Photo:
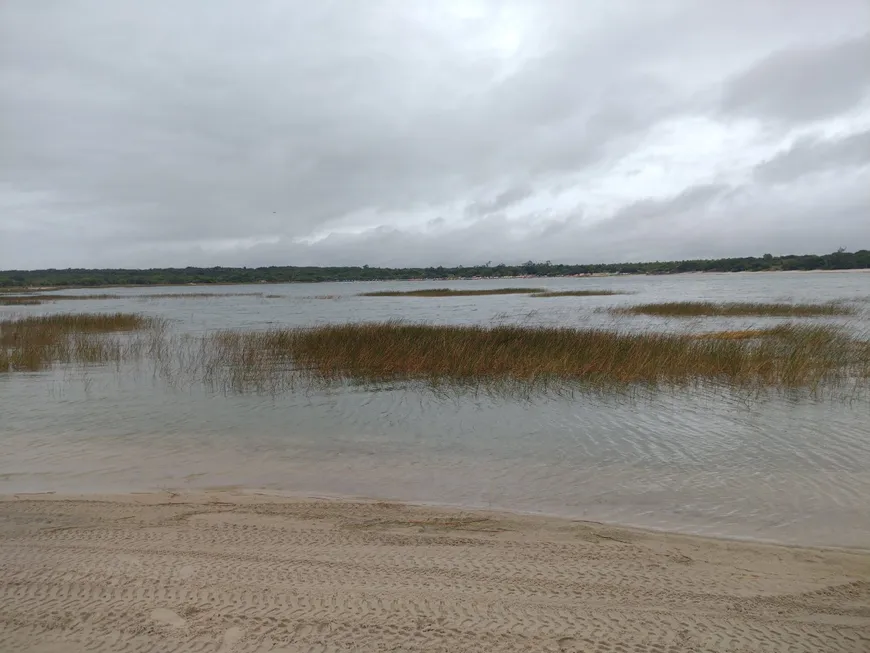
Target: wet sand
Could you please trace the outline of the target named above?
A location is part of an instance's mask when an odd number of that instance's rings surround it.
[[[16,495],[0,499],[0,651],[27,653],[113,651],[212,651],[220,653],[330,651],[567,651],[640,653],[786,651],[867,653],[870,649],[870,552],[783,547],[649,532],[553,518],[343,500],[290,498],[230,490],[182,494],[164,493],[100,496]]]

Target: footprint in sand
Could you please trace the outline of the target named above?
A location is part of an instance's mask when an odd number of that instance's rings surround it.
[[[244,635],[244,631],[237,627],[230,627],[224,634],[221,647],[217,653],[230,653],[236,644],[241,640]]]
[[[151,612],[151,619],[159,623],[175,627],[181,627],[185,625],[186,621],[175,612],[164,608],[158,608]]]
[[[268,635],[256,650],[256,653],[303,653],[303,649],[295,646],[276,645]]]
[[[125,554],[117,554],[116,557],[120,562],[123,562],[134,566],[140,568],[143,566],[142,560],[133,555]]]
[[[179,574],[180,578],[184,580],[188,579],[193,576],[195,572],[195,568],[190,565],[185,565],[179,569]]]

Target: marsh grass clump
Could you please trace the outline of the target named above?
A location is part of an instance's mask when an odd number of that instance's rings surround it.
[[[442,326],[387,322],[322,326],[309,329],[277,329],[258,333],[222,332],[206,337],[201,354],[208,379],[236,390],[261,389],[300,380],[318,383],[344,382],[378,384],[406,381],[424,382],[434,386],[529,392],[552,389],[614,390],[634,386],[653,388],[703,383],[748,389],[814,389],[870,379],[870,343],[854,341],[836,328],[825,326],[782,325],[771,337],[755,339],[702,339],[695,334],[627,333],[606,330],[512,326]]]
[[[16,306],[35,305],[39,305],[44,302],[39,297],[26,296],[16,296],[0,295],[0,306]]]
[[[545,327],[521,325],[454,326],[389,322],[338,324],[304,328],[277,328],[264,331],[218,331],[203,335],[167,335],[167,321],[130,313],[64,314],[0,319],[0,372],[41,371],[58,364],[113,365],[138,361],[153,362],[154,374],[172,383],[180,381],[203,382],[231,392],[278,392],[303,386],[325,387],[347,383],[384,387],[399,383],[419,383],[439,391],[466,390],[526,396],[538,393],[585,391],[603,392],[703,385],[751,391],[836,389],[846,394],[870,386],[870,342],[852,337],[844,330],[830,325],[782,324],[772,328],[702,333],[635,332],[589,328]]]
[[[46,302],[50,302],[68,300],[101,300],[122,299],[126,297],[122,295],[111,294],[74,295],[57,294],[38,293],[28,295],[0,296],[0,305],[5,303],[30,304],[41,304]]]
[[[69,313],[22,317],[0,320],[0,342],[8,342],[8,338],[19,338],[23,341],[37,334],[78,333],[103,333],[129,331],[152,327],[159,319],[131,313],[85,313],[79,314]]]
[[[786,303],[720,302],[668,302],[666,303],[653,303],[610,308],[609,312],[620,315],[647,315],[661,317],[698,317],[713,316],[736,317],[758,316],[781,317],[805,317],[851,315],[855,310],[841,302],[830,302],[813,304],[805,303],[794,304]]]
[[[161,336],[165,330],[166,324],[162,319],[124,313],[107,314],[63,314],[23,317],[0,320],[0,373],[19,371],[40,371],[59,363],[94,365],[113,363],[117,364],[143,354],[145,349],[143,341],[123,337],[131,332],[148,331],[154,339]]]
[[[266,295],[260,292],[250,293],[234,293],[230,292],[224,293],[212,293],[214,292],[202,293],[196,292],[194,293],[159,293],[128,295],[116,295],[113,297],[124,299],[202,299],[234,297],[253,297],[264,298],[262,297],[276,298],[285,297],[282,295]]]
[[[441,297],[464,296],[503,295],[512,294],[532,294],[545,292],[542,288],[511,288],[489,289],[452,289],[442,288],[440,289],[423,289],[408,291],[378,291],[363,293],[359,296],[372,297]]]
[[[165,299],[207,299],[225,297],[265,297],[264,293],[162,293],[140,294],[83,294],[79,295],[69,294],[53,294],[41,293],[29,295],[0,295],[0,305],[38,305],[46,302],[69,301],[129,300],[133,299],[142,300]],[[268,297],[284,297],[279,295],[268,295]]]
[[[556,297],[565,297],[574,296],[578,297],[597,296],[608,296],[626,294],[626,293],[610,290],[602,290],[590,289],[588,290],[554,291],[549,291],[539,292],[531,294],[531,297],[541,298]]]
[[[109,300],[123,298],[123,296],[115,294],[103,293],[101,294],[86,294],[82,295],[62,294],[38,294],[33,296],[43,301],[62,301],[66,300],[73,301],[100,300]]]

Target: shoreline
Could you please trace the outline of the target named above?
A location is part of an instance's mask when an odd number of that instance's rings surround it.
[[[318,497],[226,488],[208,491],[107,494],[25,494],[0,496],[0,557],[5,562],[0,589],[0,650],[77,653],[99,649],[219,650],[223,653],[361,650],[442,651],[610,651],[623,649],[642,652],[704,650],[735,651],[865,651],[870,642],[870,551],[793,546],[677,534],[539,515],[334,497]]]
[[[85,503],[113,502],[149,505],[178,502],[198,503],[209,502],[216,494],[242,504],[262,502],[270,503],[321,502],[368,505],[382,504],[442,513],[485,514],[497,518],[535,519],[630,531],[643,534],[688,538],[718,543],[790,549],[851,553],[870,556],[870,540],[865,538],[854,543],[808,541],[749,534],[734,534],[725,529],[713,530],[709,523],[686,523],[668,522],[660,525],[605,515],[590,517],[554,510],[511,507],[505,504],[481,504],[419,499],[407,499],[388,495],[344,493],[305,489],[289,489],[231,484],[227,485],[172,485],[99,488],[95,486],[81,488],[12,490],[0,488],[0,505],[17,501],[73,501]]]
[[[870,268],[852,268],[848,269],[786,270],[694,271],[655,274],[645,273],[596,273],[571,275],[538,276],[532,275],[493,277],[472,277],[387,279],[304,281],[274,281],[160,284],[123,284],[44,286],[13,286],[0,288],[0,294],[51,292],[67,290],[77,290],[123,288],[198,288],[246,286],[301,285],[379,283],[418,283],[425,282],[440,283],[478,281],[501,281],[563,279],[582,279],[636,277],[664,277],[698,275],[745,275],[768,274],[809,274],[820,273],[831,274],[854,273],[870,273]]]
[[[290,504],[306,502],[368,506],[375,505],[387,505],[436,513],[485,515],[497,519],[540,520],[630,532],[635,534],[699,540],[714,543],[742,545],[825,552],[836,552],[870,556],[870,542],[864,545],[819,544],[794,542],[761,537],[704,533],[688,528],[681,530],[676,526],[653,526],[608,519],[587,519],[557,512],[516,509],[500,506],[469,505],[420,500],[407,500],[385,497],[336,494],[317,492],[234,486],[187,488],[171,487],[156,489],[143,488],[118,491],[93,490],[72,492],[48,490],[42,491],[0,492],[0,505],[20,501],[72,502],[89,503],[127,503],[133,505],[204,505],[214,501],[217,495],[224,502],[242,505],[262,503]]]

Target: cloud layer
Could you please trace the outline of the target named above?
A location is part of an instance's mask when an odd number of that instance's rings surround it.
[[[863,0],[700,3],[689,0],[603,3],[500,1],[416,3],[398,1],[146,3],[7,0],[0,10],[0,267],[319,264],[429,265],[528,260],[587,262],[816,251],[870,246],[870,8]]]

